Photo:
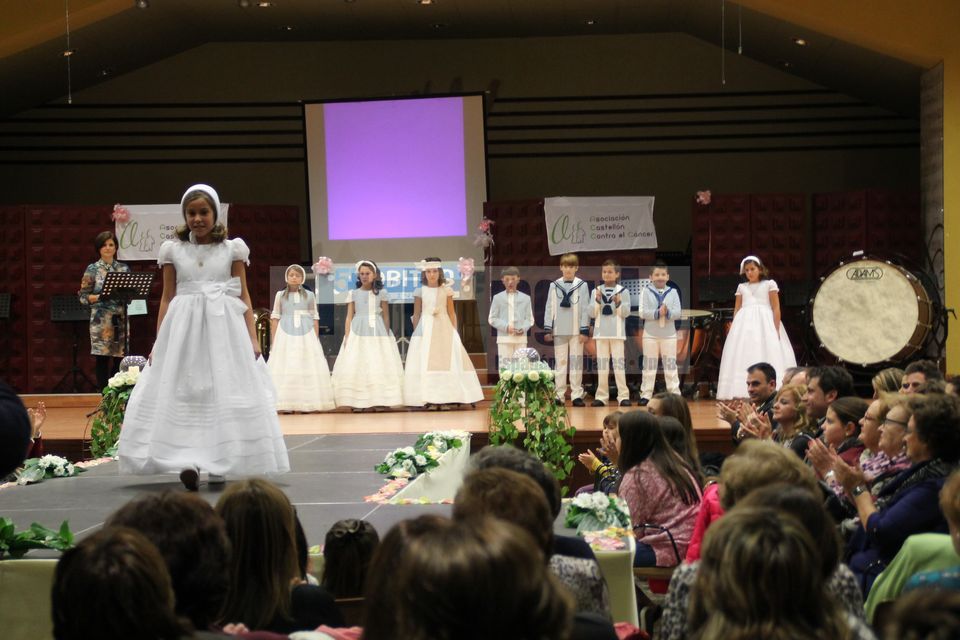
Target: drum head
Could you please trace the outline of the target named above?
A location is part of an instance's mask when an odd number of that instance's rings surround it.
[[[841,265],[827,276],[820,286],[813,301],[812,317],[814,330],[823,346],[841,360],[866,366],[893,358],[911,342],[920,318],[918,295],[924,292],[917,281],[908,276],[908,272],[898,266],[875,260],[864,259]]]

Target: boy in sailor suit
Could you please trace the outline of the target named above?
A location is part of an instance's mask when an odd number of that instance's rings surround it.
[[[630,406],[629,391],[626,382],[624,348],[626,334],[625,321],[631,312],[630,295],[626,288],[619,284],[620,268],[614,260],[606,260],[602,265],[601,277],[604,283],[595,289],[594,300],[589,309],[590,318],[594,318],[594,336],[598,369],[598,386],[592,406],[605,406],[609,398],[609,364],[612,357],[617,393],[614,404],[620,399],[619,406]]]
[[[681,317],[680,301],[678,292],[667,284],[669,277],[667,265],[659,261],[651,267],[651,284],[645,287],[641,295],[640,313],[644,322],[643,345],[643,368],[640,405],[645,406],[652,397],[656,379],[658,364],[662,356],[665,380],[669,393],[680,394],[679,377],[676,357],[677,341],[675,321]]]
[[[511,266],[503,269],[501,273],[501,281],[506,289],[493,297],[488,319],[489,324],[497,330],[497,340],[498,360],[501,364],[505,358],[512,357],[516,350],[527,346],[527,332],[534,323],[531,300],[528,295],[517,290],[520,279],[519,268]]]
[[[572,404],[577,407],[585,407],[582,383],[583,361],[583,346],[589,336],[589,320],[588,313],[590,302],[588,284],[575,276],[579,263],[577,255],[572,253],[561,255],[560,264],[562,277],[552,282],[549,289],[544,316],[545,340],[554,342],[556,365],[556,381],[557,403],[562,404],[566,391],[567,370],[569,367]]]

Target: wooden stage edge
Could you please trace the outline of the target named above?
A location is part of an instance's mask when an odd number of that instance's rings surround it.
[[[378,412],[353,413],[350,409],[339,409],[332,412],[305,414],[282,414],[278,417],[284,435],[321,435],[415,433],[453,429],[461,429],[473,433],[472,448],[477,449],[487,444],[490,400],[485,400],[472,409],[445,411],[406,410],[401,409]],[[61,455],[76,460],[88,457],[84,452],[89,435],[89,414],[95,410],[100,398],[99,394],[29,394],[20,396],[26,406],[32,407],[42,400],[47,408],[47,419],[42,431],[46,453]],[[716,402],[712,400],[691,400],[689,404],[693,420],[695,437],[701,451],[727,453],[731,450],[729,427],[716,419]],[[572,407],[568,400],[567,407],[571,422],[578,430],[572,441],[577,452],[597,446],[604,416],[618,408]],[[624,410],[637,409],[635,405]]]

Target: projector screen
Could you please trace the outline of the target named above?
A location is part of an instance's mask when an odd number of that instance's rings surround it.
[[[324,255],[338,262],[353,262],[365,257],[377,261],[416,261],[432,255],[447,261],[469,256],[482,263],[482,251],[472,244],[487,196],[483,95],[465,95],[398,99],[331,101],[304,104],[304,115],[306,138],[308,199],[310,211],[312,260]]]

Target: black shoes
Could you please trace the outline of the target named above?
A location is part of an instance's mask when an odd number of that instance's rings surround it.
[[[629,399],[624,399],[626,400],[622,400],[619,404],[619,406],[624,407],[629,407],[633,405]]]
[[[199,471],[194,467],[186,467],[180,473],[179,478],[181,482],[188,491],[195,492],[199,490]]]
[[[649,403],[649,399],[645,398],[641,398],[638,403],[638,405],[642,407],[646,407]]]
[[[591,404],[592,407],[602,407],[606,406],[606,403],[597,399],[594,399]]]
[[[572,406],[577,407],[584,407],[585,403],[583,399],[581,398],[577,398],[572,401]]]

